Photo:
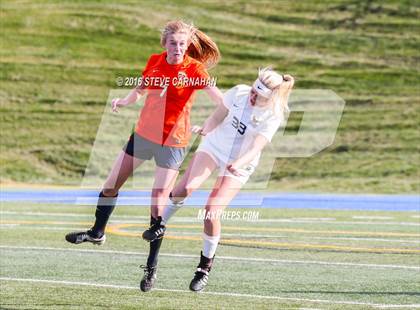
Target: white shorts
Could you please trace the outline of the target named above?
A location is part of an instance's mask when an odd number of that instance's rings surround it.
[[[231,173],[227,168],[228,163],[227,163],[220,158],[223,156],[218,156],[218,152],[213,149],[209,144],[204,141],[202,141],[195,152],[203,152],[207,154],[212,158],[219,168],[219,172],[218,176],[228,176],[233,178],[244,184],[248,181],[249,178],[255,170],[255,166],[250,164],[241,169],[237,170],[244,176],[236,176]]]

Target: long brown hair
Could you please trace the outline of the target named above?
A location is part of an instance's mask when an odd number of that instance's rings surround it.
[[[221,57],[219,50],[215,42],[207,35],[203,32],[199,30],[191,24],[188,24],[180,20],[168,22],[162,32],[161,37],[161,45],[164,46],[168,35],[181,32],[187,33],[189,37],[189,45],[186,53],[191,57],[199,61],[204,64],[206,68],[210,68],[216,65],[219,61]]]

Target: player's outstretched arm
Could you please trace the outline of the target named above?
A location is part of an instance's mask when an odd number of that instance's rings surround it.
[[[223,105],[223,93],[215,86],[211,87],[208,87],[204,88],[204,89],[208,95],[212,100],[212,101],[216,106]]]
[[[112,111],[114,112],[118,112],[118,107],[120,106],[124,106],[133,104],[138,101],[139,96],[143,95],[146,91],[141,85],[140,85],[130,91],[130,93],[124,98],[116,98],[112,100]]]

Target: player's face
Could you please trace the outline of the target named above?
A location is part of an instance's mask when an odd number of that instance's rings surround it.
[[[250,92],[249,100],[252,106],[264,107],[268,107],[269,105],[269,100],[266,98],[258,94],[258,93],[253,86]]]
[[[165,47],[167,51],[167,59],[168,63],[173,64],[177,64],[182,63],[185,54],[188,47],[188,36],[186,33],[180,32],[179,33],[169,34],[166,39],[165,46]]]

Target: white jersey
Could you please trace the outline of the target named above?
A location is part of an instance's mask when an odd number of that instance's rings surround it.
[[[251,148],[253,142],[258,134],[263,136],[270,142],[284,118],[276,117],[270,109],[261,108],[253,106],[249,103],[249,98],[251,87],[246,85],[238,85],[224,93],[223,103],[229,111],[222,123],[217,126],[214,130],[205,136],[202,143],[212,150],[219,160],[227,164],[239,158]],[[251,163],[255,168],[258,164],[261,153],[261,151]]]

